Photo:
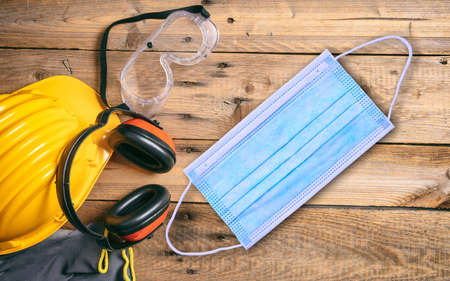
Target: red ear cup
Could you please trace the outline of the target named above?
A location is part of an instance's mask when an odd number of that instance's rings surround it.
[[[167,216],[168,212],[168,208],[167,207],[163,214],[159,217],[153,222],[146,227],[142,229],[137,232],[125,236],[121,236],[122,239],[133,242],[137,242],[142,240],[149,236],[152,233],[158,228],[160,227],[165,220]]]
[[[151,133],[167,144],[172,149],[174,153],[176,152],[174,143],[171,137],[167,134],[161,129],[146,121],[141,119],[131,119],[127,121],[122,124],[127,124],[135,126],[145,130]]]
[[[141,167],[151,171],[162,173],[169,171],[174,165],[176,161],[175,148],[173,141],[167,134],[157,127],[152,124],[141,119],[132,119],[123,123],[113,130],[108,139],[109,144],[116,151],[129,160]]]
[[[139,241],[147,237],[163,223],[167,215],[170,201],[170,195],[165,187],[158,185],[146,185],[130,193],[111,208],[105,217],[105,224],[107,229],[111,232],[119,236],[125,240],[135,242]]]

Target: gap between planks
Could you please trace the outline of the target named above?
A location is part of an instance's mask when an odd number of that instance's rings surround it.
[[[267,55],[314,55],[316,56],[322,54],[319,52],[267,52],[237,51],[212,51],[212,53],[223,54],[244,54]],[[0,46],[0,51],[1,49],[8,50],[43,50],[72,51],[81,51],[98,52],[101,50],[99,49],[67,48],[59,48],[37,47],[28,47],[6,46]],[[389,54],[385,53],[365,53],[360,51],[357,53],[351,53],[346,56],[379,56],[406,57],[409,55],[405,53],[393,53]],[[173,50],[159,50],[157,51],[148,49],[143,51],[145,53],[163,53],[167,52],[176,53],[195,53],[195,51]],[[413,52],[413,57],[433,57],[437,56],[442,57],[450,56],[450,53],[442,53],[414,54]],[[136,49],[130,49],[126,50],[122,49],[112,49],[106,48],[107,55],[110,52],[117,52],[132,53],[136,51]],[[331,54],[334,56],[341,54],[341,53],[332,52]]]

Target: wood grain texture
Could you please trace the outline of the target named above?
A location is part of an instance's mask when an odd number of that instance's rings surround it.
[[[297,211],[248,251],[239,249],[203,257],[184,257],[175,255],[166,245],[164,237],[165,225],[157,231],[153,239],[143,242],[135,247],[135,267],[138,280],[448,280],[450,276],[450,242],[449,229],[450,212],[440,211],[402,209],[342,208],[320,208],[304,207]],[[171,230],[172,242],[180,249],[187,251],[206,250],[236,244],[237,240],[227,227],[207,204],[183,204]],[[82,217],[87,220],[97,217],[100,210],[106,210],[112,203],[90,202],[85,204],[81,210]]]
[[[450,4],[447,0],[425,1],[406,1],[398,0],[354,1],[350,0],[338,1],[268,1],[218,1],[214,0],[192,1],[95,1],[95,5],[90,1],[57,1],[31,0],[27,1],[1,1],[2,16],[0,20],[0,46],[27,47],[98,49],[100,35],[112,21],[146,12],[163,10],[203,3],[210,12],[220,31],[221,39],[216,51],[237,52],[292,52],[296,53],[319,52],[327,48],[334,52],[342,52],[375,37],[391,34],[407,37],[412,43],[416,54],[449,54],[450,46],[448,14],[450,14]],[[160,25],[162,21],[142,22],[115,28],[112,33],[110,49],[134,49],[137,45]],[[178,50],[187,50],[199,42],[200,36],[191,36],[185,26],[181,26],[164,35],[155,47],[159,50],[173,49],[173,43],[190,35],[192,40],[184,40]],[[361,52],[368,53],[403,53],[403,48],[398,42],[389,42],[368,47]]]
[[[151,174],[133,166],[117,155],[113,156],[79,213],[85,223],[97,219],[118,199],[139,186],[157,182],[168,187],[176,202],[188,181],[181,171],[256,107],[325,49],[340,53],[376,37],[391,34],[403,36],[412,43],[415,54],[426,55],[414,57],[393,113],[396,129],[314,197],[250,250],[239,249],[204,257],[180,257],[169,250],[164,238],[165,225],[156,232],[154,238],[137,245],[135,264],[138,280],[446,280],[450,280],[450,151],[450,0],[421,1],[385,0],[300,1],[242,0],[125,1],[59,0],[0,1],[0,93],[11,92],[31,83],[53,75],[73,75],[98,90],[99,73],[98,52],[102,32],[114,20],[147,12],[164,10],[202,3],[210,11],[220,33],[220,40],[214,53],[198,65],[190,67],[173,66],[175,81],[168,103],[157,118],[168,133],[176,139],[177,165],[170,173],[159,175]],[[394,39],[362,49],[359,53],[342,59],[342,64],[382,110],[386,113],[406,57],[404,47]],[[192,188],[180,210],[171,233],[173,243],[184,251],[199,251],[236,244],[237,240],[196,188]],[[113,104],[120,103],[119,72],[135,48],[160,25],[162,21],[146,21],[113,28],[110,38],[108,94]],[[137,73],[158,86],[162,78],[158,61],[162,51],[194,51],[201,41],[198,31],[189,23],[172,26],[157,39],[151,51],[143,54],[136,68]],[[175,207],[171,203],[169,216]],[[402,207],[428,207],[423,209]]]
[[[229,54],[212,54],[208,59],[197,65],[189,67],[174,65],[175,86],[165,107],[156,118],[173,138],[194,139],[218,139],[311,61],[316,56],[312,55]],[[414,58],[401,89],[399,98],[393,113],[393,119],[396,129],[385,138],[382,142],[407,143],[450,143],[450,64],[442,64],[441,57],[435,56]],[[40,79],[59,74],[72,75],[98,90],[98,52],[90,51],[56,50],[0,50],[0,92],[11,92]],[[342,64],[382,110],[386,112],[389,107],[399,75],[406,59],[398,56],[351,56],[342,59]],[[118,77],[121,69],[131,54],[130,52],[109,52],[109,80],[108,93],[112,104],[118,104],[120,100]],[[163,80],[158,61],[160,53],[146,52],[139,61],[136,68],[138,75],[148,76],[149,80],[159,84]]]
[[[404,206],[427,207],[431,208],[444,206],[445,202],[450,200],[450,147],[390,145],[376,145],[308,202],[307,204],[334,205],[375,206]],[[172,200],[178,200],[188,181],[182,170],[214,143],[210,141],[176,140],[178,155],[176,167],[167,174],[152,174],[133,166],[120,156],[114,155],[101,175],[98,182],[91,192],[89,199],[118,200],[139,186],[152,183],[162,184],[168,188],[172,195]],[[191,202],[207,202],[197,189],[192,188],[185,200]]]

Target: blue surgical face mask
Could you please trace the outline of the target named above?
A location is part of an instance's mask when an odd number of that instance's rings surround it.
[[[252,112],[209,149],[184,170],[191,181],[181,197],[166,230],[166,239],[172,250],[179,254],[190,255],[202,255],[243,246],[247,250],[261,239],[326,185],[378,141],[394,128],[390,120],[391,113],[403,78],[411,61],[412,51],[410,44],[403,38],[395,36],[387,36],[369,42],[336,57],[326,50]],[[355,81],[344,69],[337,60],[341,57],[367,45],[391,38],[398,39],[407,46],[409,53],[408,60],[399,80],[387,118]],[[205,252],[189,253],[179,251],[171,244],[168,234],[175,215],[192,182],[197,187],[217,213],[233,232],[241,244]]]

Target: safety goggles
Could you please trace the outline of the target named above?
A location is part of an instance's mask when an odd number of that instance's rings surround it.
[[[143,42],[141,44],[129,59],[123,68],[120,74],[121,94],[122,100],[132,110],[150,118],[160,110],[168,98],[169,93],[174,84],[174,77],[171,63],[187,66],[196,64],[203,60],[213,50],[217,43],[219,36],[218,31],[215,25],[209,18],[209,14],[204,10],[197,13],[184,10],[179,10],[170,14],[158,29]],[[165,75],[165,83],[162,81],[155,81],[149,77],[149,72],[145,71],[139,71],[135,65],[139,56],[142,56],[143,52],[158,43],[158,39],[175,21],[179,25],[180,21],[184,25],[189,24],[193,24],[200,30],[202,40],[201,44],[197,50],[191,53],[183,53],[175,51],[162,53],[159,58],[159,62]],[[149,71],[161,71],[158,66],[147,61],[146,64],[151,66]],[[149,93],[148,88],[154,87],[153,92]],[[180,40],[174,40],[173,46]]]

